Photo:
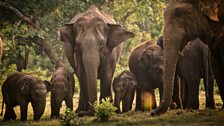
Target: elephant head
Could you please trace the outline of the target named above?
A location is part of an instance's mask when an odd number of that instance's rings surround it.
[[[39,120],[42,115],[43,115],[45,108],[46,102],[46,98],[47,92],[48,92],[52,89],[52,85],[47,81],[42,81],[35,79],[32,77],[28,75],[26,75],[24,76],[30,78],[25,81],[23,86],[22,88],[22,92],[27,98],[31,100],[31,104],[33,108],[34,116],[34,120]]]
[[[164,65],[163,92],[163,97],[160,105],[157,109],[152,112],[152,114],[157,114],[166,112],[171,101],[173,91],[174,79],[175,70],[177,62],[179,51],[183,50],[183,49],[188,42],[198,37],[205,43],[211,47],[211,41],[215,35],[215,30],[219,31],[220,25],[219,25],[223,19],[223,5],[223,1],[219,0],[172,0],[167,6],[164,12],[164,29],[163,33],[164,49]],[[217,42],[212,42],[215,43]]]
[[[113,88],[115,95],[115,100],[114,105],[118,108],[116,112],[120,113],[120,104],[122,100],[123,112],[125,112],[131,109],[130,106],[132,106],[132,102],[133,100],[132,96],[134,96],[135,88],[137,82],[134,76],[131,72],[127,71],[123,71],[120,75],[114,78],[113,84]]]
[[[94,6],[93,6],[85,12],[74,17],[70,22],[66,24],[60,29],[60,33],[61,41],[64,42],[64,46],[68,61],[75,71],[78,77],[80,83],[80,87],[83,94],[87,99],[88,103],[94,103],[97,98],[97,85],[96,87],[97,81],[98,73],[100,62],[111,53],[113,49],[124,41],[134,36],[134,34],[123,29],[120,25],[116,24],[112,17],[101,12]]]

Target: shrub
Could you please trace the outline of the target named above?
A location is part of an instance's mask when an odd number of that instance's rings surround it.
[[[65,112],[65,114],[61,119],[61,124],[65,126],[76,126],[81,125],[82,121],[82,120],[78,118],[78,115],[69,108],[67,108]]]
[[[107,99],[103,99],[102,101],[103,102],[96,105],[95,106],[95,116],[97,116],[97,119],[100,121],[106,121],[112,116],[115,114],[116,109],[117,110],[116,106],[115,108],[111,102],[110,104],[110,98],[105,98]]]

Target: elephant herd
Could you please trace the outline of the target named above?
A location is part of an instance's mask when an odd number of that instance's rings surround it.
[[[15,73],[9,76],[4,82],[2,86],[2,94],[3,96],[2,109],[1,116],[3,113],[4,104],[5,102],[6,106],[5,112],[3,120],[5,121],[8,120],[15,120],[16,116],[15,112],[13,108],[14,107],[18,105],[20,106],[20,115],[21,113],[20,120],[23,121],[27,121],[27,116],[28,104],[30,101],[33,109],[33,119],[35,120],[39,120],[43,114],[45,109],[47,92],[51,92],[51,118],[58,118],[59,116],[61,106],[63,101],[65,101],[67,107],[73,110],[73,103],[74,85],[75,81],[74,80],[73,74],[69,72],[69,70],[64,67],[60,66],[54,72],[52,76],[51,82],[47,81],[42,81],[36,77],[33,76],[29,74],[21,73]]]
[[[109,97],[113,101],[111,88],[113,87],[114,95],[114,105],[118,108],[116,112],[121,112],[120,103],[122,100],[122,111],[125,112],[131,110],[134,97],[136,91],[136,110],[144,110],[144,100],[143,96],[145,92],[152,94],[152,108],[151,115],[155,115],[166,112],[169,107],[199,109],[199,89],[200,79],[203,78],[206,95],[206,108],[215,108],[215,104],[213,91],[214,85],[214,79],[216,79],[222,100],[224,99],[224,73],[221,71],[224,70],[224,58],[223,49],[224,45],[222,41],[224,40],[224,2],[219,0],[209,1],[211,0],[171,0],[167,6],[164,13],[164,29],[163,36],[158,40],[157,45],[150,41],[147,41],[135,47],[131,52],[128,62],[129,70],[124,71],[112,80],[115,70],[116,63],[121,55],[124,41],[134,37],[134,33],[126,30],[116,23],[111,16],[98,10],[95,6],[91,6],[88,10],[75,16],[71,21],[67,23],[59,29],[60,35],[60,39],[63,43],[66,56],[78,79],[80,88],[78,105],[76,112],[80,115],[94,115],[94,109],[93,105],[97,100],[97,79],[100,79],[100,100]],[[44,111],[46,100],[46,93],[51,90],[51,118],[59,117],[60,108],[63,100],[65,101],[67,107],[73,109],[74,80],[73,75],[64,67],[60,67],[53,73],[51,82],[46,81],[42,81],[28,74],[16,73],[9,76],[2,85],[3,101],[6,105],[6,111],[4,116],[4,120],[16,119],[16,116],[13,107],[19,105],[21,109],[21,120],[25,121],[27,117],[27,106],[30,101],[34,111],[34,120],[39,120]],[[156,104],[155,89],[159,88],[160,102],[158,108]]]

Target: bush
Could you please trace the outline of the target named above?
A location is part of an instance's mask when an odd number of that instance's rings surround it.
[[[111,102],[110,104],[110,98],[105,98],[107,99],[103,99],[102,102],[102,103],[95,105],[95,116],[97,116],[97,119],[100,121],[106,121],[112,116],[116,113],[114,112],[118,109],[116,107],[115,108]]]
[[[61,119],[61,124],[65,126],[76,126],[81,125],[82,121],[82,120],[78,118],[78,115],[69,108],[67,108],[65,112],[65,114]]]

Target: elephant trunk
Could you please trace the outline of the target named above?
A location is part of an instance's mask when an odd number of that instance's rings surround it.
[[[84,94],[87,94],[87,101],[89,104],[89,108],[88,110],[92,111],[93,109],[93,105],[97,99],[97,74],[100,60],[99,59],[99,52],[96,52],[99,50],[94,51],[91,50],[83,52],[82,60],[83,62],[85,74],[86,80],[86,82],[84,86],[85,88]]]
[[[158,108],[152,111],[154,112],[150,113],[153,115],[166,112],[172,100],[173,91],[174,85],[174,78],[175,72],[178,56],[178,52],[180,48],[182,40],[182,35],[185,35],[180,33],[184,33],[181,28],[177,24],[173,22],[173,24],[168,24],[171,22],[165,22],[164,33],[164,39],[163,37],[164,45],[164,67],[163,86],[163,92],[162,99]],[[174,29],[176,30],[175,33],[173,33]],[[176,34],[177,33],[179,34]]]
[[[33,103],[32,101],[32,105],[34,114],[34,121],[36,121],[40,119],[44,112],[46,103],[46,98],[41,99],[38,103]]]
[[[113,99],[115,99],[114,106],[117,107],[116,113],[120,113],[121,112],[120,109],[121,96],[117,94],[115,94],[115,98]]]

